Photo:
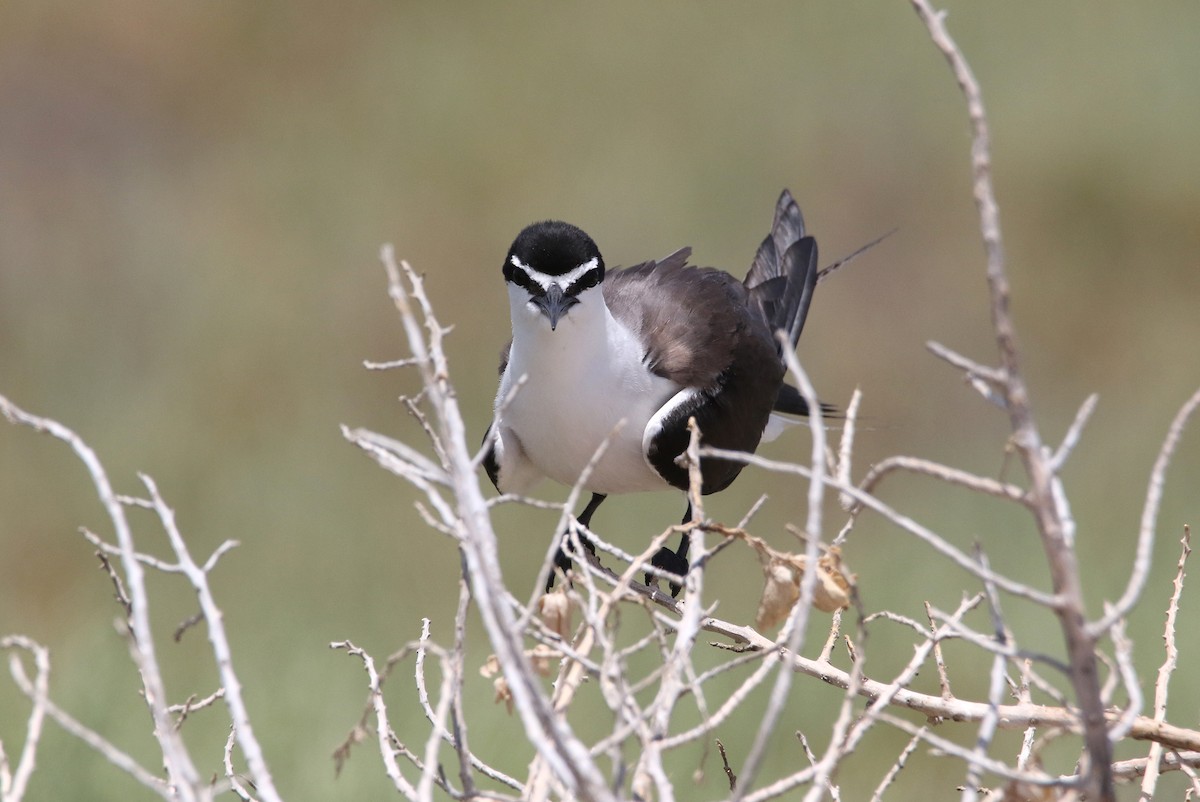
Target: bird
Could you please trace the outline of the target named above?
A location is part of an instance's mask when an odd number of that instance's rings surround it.
[[[502,269],[510,306],[512,338],[502,350],[493,421],[485,436],[482,463],[498,492],[526,495],[545,478],[574,487],[602,443],[607,447],[581,486],[592,495],[576,520],[589,531],[592,515],[609,495],[669,489],[688,491],[688,470],[676,462],[689,444],[688,418],[695,418],[703,445],[753,453],[765,437],[774,438],[790,416],[807,416],[811,409],[799,390],[785,382],[784,347],[796,348],[819,275],[817,241],[807,233],[799,206],[786,188],[778,199],[770,232],[762,241],[743,280],[717,268],[689,266],[690,247],[623,269],[608,270],[595,241],[579,227],[559,220],[536,222],[520,231],[508,251]],[[678,595],[688,568],[689,535],[684,531],[678,549],[660,548],[650,564],[677,579],[667,580],[673,597]],[[700,461],[702,495],[725,490],[741,472],[744,462],[710,458]],[[560,545],[554,561],[565,576],[572,564]],[[682,523],[693,518],[690,499]]]

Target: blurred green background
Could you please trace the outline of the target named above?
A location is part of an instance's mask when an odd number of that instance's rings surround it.
[[[358,663],[326,645],[348,637],[381,658],[415,636],[428,615],[436,640],[450,641],[458,561],[450,542],[421,526],[408,489],[340,439],[339,422],[417,439],[395,397],[417,388],[410,373],[367,374],[360,361],[406,355],[376,256],[385,241],[422,271],[443,322],[456,326],[447,347],[473,438],[486,427],[508,315],[499,266],[513,235],[530,220],[560,216],[588,229],[614,266],[693,246],[697,261],[744,272],[785,185],[798,197],[827,262],[896,227],[899,233],[820,287],[799,353],[823,397],[843,406],[856,385],[865,392],[855,475],[892,452],[928,457],[992,476],[1003,470],[1006,421],[922,347],[931,338],[985,361],[994,359],[973,201],[964,106],[948,70],[907,3],[418,4],[401,2],[281,3],[18,0],[0,5],[0,394],[73,427],[96,448],[121,492],[139,492],[135,470],[154,475],[199,556],[229,537],[242,543],[213,574],[252,714],[282,792],[291,799],[379,799],[391,793],[374,747],[362,745],[336,780],[330,754],[361,713],[366,681]],[[949,21],[984,87],[1023,360],[1045,438],[1056,444],[1086,395],[1098,391],[1101,405],[1066,472],[1091,610],[1119,594],[1127,577],[1148,471],[1173,413],[1200,382],[1200,4],[952,3]],[[110,531],[83,469],[62,445],[6,425],[0,428],[0,633],[23,632],[53,649],[53,698],[93,728],[157,766],[107,581],[76,527]],[[1040,545],[1019,512],[911,477],[886,482],[880,495],[966,549],[978,539],[998,567],[1047,586]],[[921,600],[952,610],[970,580],[903,534],[865,518],[846,547],[867,607],[922,616]],[[1130,622],[1144,692],[1151,693],[1181,526],[1200,523],[1200,431],[1190,432],[1169,477],[1147,598]],[[149,795],[50,724],[29,799],[126,800]],[[203,632],[168,640],[195,601],[177,581],[152,577],[154,613],[175,702],[215,687]],[[518,775],[528,760],[518,729],[474,672],[489,650],[476,639],[469,672],[473,746]],[[772,496],[754,531],[785,546],[784,523],[803,520],[802,488],[750,471],[709,509],[734,522],[762,491]],[[801,677],[764,777],[804,765],[791,732],[803,729],[820,751],[840,695]],[[594,524],[630,550],[678,517],[679,499],[664,494],[610,501]],[[529,588],[554,518],[507,509],[497,516],[510,584]],[[1170,720],[1195,727],[1200,707],[1199,587],[1187,589]],[[753,556],[730,551],[707,582],[724,618],[750,620],[759,584]],[[880,731],[842,773],[843,799],[866,798],[906,739]],[[962,771],[928,755],[912,761],[890,799],[951,797]],[[883,679],[910,658],[909,635],[878,624],[870,632],[868,674]],[[1023,644],[1062,654],[1052,617],[1010,600],[1005,608]],[[399,734],[417,747],[425,738],[406,663],[389,693]],[[219,771],[224,716],[205,710],[186,726],[204,771]],[[725,781],[714,753],[699,789],[692,786],[699,746],[671,764],[682,798],[719,798]],[[28,708],[6,679],[0,682],[0,736],[13,756]],[[736,766],[749,749],[761,700],[718,732]],[[979,697],[985,662],[961,648],[949,653],[956,692]],[[777,458],[807,460],[809,436],[799,428],[765,450]],[[163,555],[162,534],[147,515],[134,515],[141,548]],[[576,726],[599,731],[609,720],[594,705]],[[1006,734],[996,754],[1015,755],[1016,735]],[[1164,777],[1164,799],[1183,786]]]

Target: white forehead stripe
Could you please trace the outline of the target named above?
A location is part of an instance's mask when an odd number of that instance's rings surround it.
[[[512,255],[510,260],[513,265],[527,274],[529,278],[539,285],[543,291],[548,290],[551,283],[557,283],[564,288],[568,287],[588,272],[598,266],[598,260],[594,257],[565,274],[560,276],[552,276],[536,270],[522,262],[516,255]]]

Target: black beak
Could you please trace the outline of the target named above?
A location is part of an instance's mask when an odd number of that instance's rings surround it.
[[[532,300],[549,320],[552,331],[556,329],[558,320],[566,314],[567,310],[579,301],[573,296],[565,296],[559,284],[551,283],[544,294],[533,298]]]

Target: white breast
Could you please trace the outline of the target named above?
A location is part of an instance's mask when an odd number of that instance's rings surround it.
[[[526,308],[525,296],[513,292],[514,343],[497,401],[503,398],[522,374],[527,381],[501,415],[501,424],[517,436],[526,456],[540,472],[565,485],[574,485],[598,447],[620,422],[624,420],[584,487],[593,492],[609,494],[665,489],[670,486],[646,462],[642,446],[646,423],[681,387],[648,371],[643,363],[643,349],[633,333],[609,314],[599,287],[584,292],[580,300],[551,332],[543,315]]]

